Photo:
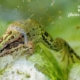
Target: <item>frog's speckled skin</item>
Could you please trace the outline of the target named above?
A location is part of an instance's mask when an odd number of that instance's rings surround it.
[[[6,34],[4,34],[2,40],[1,39],[1,43],[4,47],[5,43],[10,44],[8,43],[14,40],[18,37],[19,37],[20,34],[23,34],[24,38],[24,43],[26,44],[30,41],[34,43],[35,45],[40,42],[41,42],[46,46],[51,49],[58,52],[58,51],[65,50],[65,51],[69,56],[70,58],[71,56],[72,61],[75,62],[73,58],[73,54],[72,56],[73,53],[79,60],[80,58],[69,45],[66,41],[60,38],[56,38],[54,41],[52,38],[44,29],[41,24],[40,25],[37,21],[29,19],[28,20],[24,20],[16,21],[11,24],[6,31]],[[11,37],[14,36],[14,38]],[[0,54],[2,54],[1,52]]]

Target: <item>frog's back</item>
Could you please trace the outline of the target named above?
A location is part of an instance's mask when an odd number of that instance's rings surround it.
[[[23,30],[26,31],[28,33],[29,32],[33,29],[34,31],[34,29],[38,29],[40,27],[41,29],[41,26],[37,21],[29,19],[25,20],[19,20],[15,21],[9,26],[7,30],[10,30],[8,31],[12,30],[17,31],[15,30],[20,31],[22,28],[22,32]]]

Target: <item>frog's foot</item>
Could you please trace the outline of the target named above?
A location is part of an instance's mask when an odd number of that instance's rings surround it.
[[[28,44],[27,42],[26,47],[28,47],[29,53],[32,54],[33,54],[34,50],[34,43],[32,41],[28,41]]]

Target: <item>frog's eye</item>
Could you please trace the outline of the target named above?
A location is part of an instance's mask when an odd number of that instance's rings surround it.
[[[23,33],[21,33],[21,37],[24,37],[26,35]]]

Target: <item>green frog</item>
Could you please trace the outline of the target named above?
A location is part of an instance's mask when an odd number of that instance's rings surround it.
[[[6,31],[3,35],[1,39],[0,38],[0,43],[2,46],[2,48],[0,50],[0,57],[3,57],[7,55],[11,55],[14,59],[18,57],[23,53],[26,52],[24,53],[28,53],[32,54],[35,50],[35,48],[38,43],[42,43],[47,47],[50,49],[54,50],[54,51],[58,52],[62,50],[64,51],[64,55],[62,60],[64,60],[65,56],[65,53],[69,55],[68,56],[72,59],[72,62],[75,62],[73,56],[74,54],[79,60],[80,58],[70,46],[64,39],[60,38],[53,39],[49,33],[47,32],[46,31],[43,26],[44,25],[42,25],[38,22],[34,20],[28,19],[26,20],[21,20],[15,21],[9,25],[9,26]]]

